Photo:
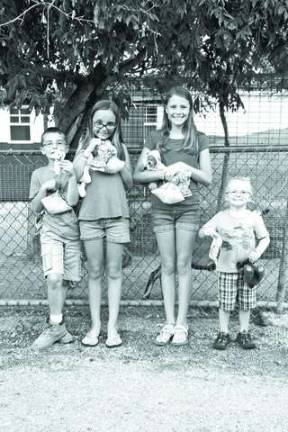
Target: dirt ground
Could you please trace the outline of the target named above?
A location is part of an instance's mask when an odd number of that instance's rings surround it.
[[[271,312],[264,312],[270,324],[267,328],[252,324],[251,328],[258,344],[258,350],[244,351],[233,343],[224,353],[210,349],[217,330],[217,313],[210,311],[191,309],[189,314],[190,332],[189,345],[181,348],[170,346],[158,348],[152,342],[163,319],[163,309],[154,307],[123,307],[121,311],[120,326],[124,344],[116,349],[106,349],[105,344],[105,325],[107,321],[107,308],[103,308],[103,334],[97,347],[85,349],[77,339],[73,344],[64,346],[57,343],[47,352],[35,353],[29,349],[30,344],[39,333],[44,323],[46,311],[45,307],[9,308],[4,306],[0,311],[0,400],[1,432],[102,432],[106,431],[119,432],[194,432],[249,432],[287,432],[288,383],[288,312],[279,317]],[[88,307],[68,307],[66,314],[67,327],[79,339],[84,335],[89,325]],[[231,334],[236,335],[237,321],[235,316],[231,322]]]

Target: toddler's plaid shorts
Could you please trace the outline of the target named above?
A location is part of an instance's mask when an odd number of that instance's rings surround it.
[[[256,307],[256,288],[251,289],[244,283],[243,272],[235,273],[230,273],[218,272],[218,296],[219,306],[222,310],[229,311],[234,310],[236,302],[238,302],[239,308],[241,310],[248,310],[252,309]]]

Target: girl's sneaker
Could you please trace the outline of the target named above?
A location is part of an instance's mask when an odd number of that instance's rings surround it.
[[[219,350],[226,350],[227,346],[232,342],[232,340],[229,334],[230,333],[219,332],[213,344],[213,348]]]
[[[173,324],[165,324],[162,328],[158,336],[156,337],[155,344],[159,346],[163,346],[168,344],[171,340],[173,338],[174,334],[175,325]]]

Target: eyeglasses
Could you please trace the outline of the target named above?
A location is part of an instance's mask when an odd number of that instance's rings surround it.
[[[43,142],[42,147],[46,147],[50,148],[54,146],[61,146],[65,147],[66,145],[66,143],[64,142],[46,142],[48,143]]]
[[[250,191],[238,190],[233,190],[231,191],[227,191],[226,194],[236,195],[237,194],[245,195],[248,194],[250,195],[251,193]]]
[[[112,122],[109,122],[105,124],[101,121],[97,121],[93,123],[93,126],[97,128],[97,129],[101,129],[105,127],[107,129],[114,129],[116,127],[116,123]]]

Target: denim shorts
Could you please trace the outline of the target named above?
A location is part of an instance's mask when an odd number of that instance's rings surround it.
[[[57,239],[49,238],[49,236],[41,235],[41,249],[42,263],[44,275],[46,277],[51,273],[61,274],[65,280],[77,282],[80,281],[81,275],[81,249],[79,240],[69,240],[61,241]]]
[[[183,208],[179,209],[157,209],[152,212],[153,230],[158,233],[170,231],[174,230],[193,231],[198,231],[200,222],[200,214],[198,210],[192,209],[183,210]]]
[[[81,240],[85,241],[90,240],[101,239],[106,237],[106,240],[113,243],[129,243],[130,241],[129,219],[122,217],[118,217],[114,218],[106,218],[95,220],[80,220],[79,224],[80,226],[80,236]]]

